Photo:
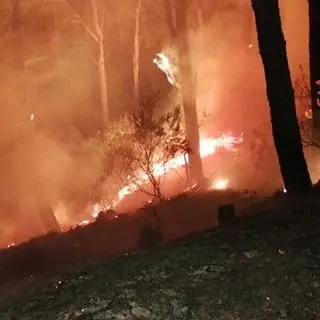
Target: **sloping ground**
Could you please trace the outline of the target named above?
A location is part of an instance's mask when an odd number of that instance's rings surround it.
[[[156,231],[159,223],[163,226],[162,235],[162,243],[168,243],[175,239],[181,238],[191,233],[213,228],[217,226],[217,209],[220,204],[236,203],[238,213],[245,204],[252,201],[238,193],[231,191],[215,192],[184,194],[162,204],[156,206],[157,218],[152,208],[148,207],[139,210],[133,214],[119,215],[118,219],[101,219],[87,226],[77,228],[61,234],[51,234],[36,238],[20,245],[9,249],[0,251],[0,299],[2,294],[2,285],[11,281],[50,272],[77,264],[91,261],[100,261],[135,249],[139,244],[139,240],[142,229],[149,224]]]
[[[0,319],[62,319],[146,319],[150,320],[189,319],[222,319],[226,320],[239,319],[289,319],[305,320],[320,319],[320,217],[309,208],[299,209],[298,215],[294,215],[285,222],[269,222],[267,226],[256,221],[245,227],[240,226],[208,232],[190,237],[183,242],[148,253],[133,254],[107,262],[91,266],[80,272],[69,272],[32,292],[21,294],[0,307]],[[277,213],[282,215],[283,208]]]

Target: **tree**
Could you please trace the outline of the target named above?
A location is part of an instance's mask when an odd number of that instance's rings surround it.
[[[100,97],[102,109],[102,116],[103,122],[105,126],[108,124],[110,116],[109,117],[108,96],[108,90],[107,67],[107,55],[105,49],[105,24],[106,2],[97,0],[89,0],[91,18],[92,22],[92,26],[85,22],[82,16],[76,11],[72,5],[72,1],[66,0],[75,13],[70,17],[73,23],[78,23],[83,26],[87,33],[91,38],[97,46],[97,59],[94,59],[94,63],[97,65],[99,74],[100,93]]]
[[[140,30],[141,18],[142,0],[136,0],[135,19],[134,35],[133,56],[133,66],[134,88],[134,98],[137,103],[140,95],[139,91],[140,79]]]
[[[182,103],[184,114],[186,134],[187,140],[190,146],[189,160],[190,159],[189,165],[191,178],[202,184],[204,180],[202,165],[199,146],[200,142],[197,111],[196,107],[195,86],[193,79],[191,64],[187,22],[188,10],[188,5],[189,1],[186,0],[176,1],[174,6],[170,0],[163,0],[163,4],[165,11],[166,19],[172,41],[176,43],[178,49],[179,69],[179,77],[178,81],[180,86],[180,91],[182,99]]]
[[[20,0],[12,0],[11,4],[12,6],[12,21],[11,36],[10,36],[12,43],[15,47],[12,51],[13,53],[13,59],[14,67],[21,72],[22,76],[17,79],[17,91],[18,101],[19,107],[26,109],[27,104],[28,100],[27,92],[26,73],[24,51],[23,28],[22,29],[21,15]],[[31,110],[25,110],[26,119],[30,111]]]
[[[112,125],[105,132],[100,135],[98,145],[102,145],[102,149],[105,153],[104,157],[109,159],[108,163],[113,175],[117,176],[120,183],[124,186],[120,191],[119,198],[136,191],[140,191],[147,195],[160,201],[163,201],[165,197],[161,187],[164,175],[171,170],[176,169],[186,164],[186,160],[185,155],[188,151],[188,144],[185,138],[185,134],[181,127],[181,112],[178,106],[172,111],[160,115],[156,115],[155,110],[156,98],[140,100],[139,110],[136,114],[128,115]]]
[[[310,32],[309,37],[309,54],[310,76],[311,99],[312,103],[313,123],[313,139],[316,143],[320,143],[320,36],[319,32],[320,28],[320,2],[317,0],[309,0],[309,28]]]
[[[273,138],[278,156],[281,171],[285,187],[289,193],[309,192],[311,186],[311,181],[303,151],[295,107],[294,93],[291,80],[286,50],[286,46],[281,24],[279,6],[277,0],[251,0],[255,16],[260,51],[265,73],[267,92],[270,108]]]

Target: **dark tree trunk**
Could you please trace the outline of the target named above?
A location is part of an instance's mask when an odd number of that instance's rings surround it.
[[[163,0],[168,27],[171,36],[177,45],[179,60],[179,74],[178,81],[180,85],[180,91],[181,95],[185,121],[186,137],[190,145],[191,152],[188,154],[189,158],[190,177],[202,185],[204,181],[203,169],[200,154],[200,143],[198,119],[196,107],[195,84],[193,80],[191,65],[187,23],[188,7],[190,1],[184,0],[176,1],[174,8],[173,7],[170,0]]]
[[[260,52],[264,67],[267,89],[267,94],[270,107],[273,137],[278,156],[281,171],[285,187],[289,193],[299,193],[308,192],[311,187],[311,181],[306,162],[304,156],[295,107],[294,93],[291,80],[286,50],[286,45],[282,29],[279,9],[278,0],[251,0],[255,16]]]
[[[196,105],[195,84],[193,80],[191,65],[189,42],[187,28],[187,22],[188,0],[178,2],[176,10],[176,24],[178,35],[178,46],[180,74],[179,80],[181,88],[182,101],[184,112],[187,140],[190,144],[191,152],[189,155],[189,159],[190,173],[191,177],[199,183],[202,184],[204,180],[201,157],[200,156],[200,144],[199,129]]]
[[[310,83],[312,103],[313,123],[313,137],[316,142],[320,144],[320,0],[309,0],[309,28],[310,32],[309,39],[309,52],[310,74]]]

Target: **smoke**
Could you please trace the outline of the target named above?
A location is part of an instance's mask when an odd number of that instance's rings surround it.
[[[271,133],[269,109],[266,93],[265,79],[256,36],[255,22],[250,0],[240,2],[232,1],[233,5],[227,10],[217,8],[212,10],[213,14],[207,23],[190,34],[193,66],[197,87],[197,105],[199,116],[204,108],[209,119],[201,129],[202,133],[206,135],[217,135],[224,131],[231,130],[237,132],[244,132],[244,143],[232,165],[228,173],[230,182],[239,187],[257,190],[261,192],[268,193],[282,186],[282,180]],[[289,63],[293,82],[298,76],[300,65],[308,74],[308,24],[307,1],[295,0],[295,1],[281,0],[280,6],[284,32],[286,38]],[[224,158],[214,160],[207,170],[217,173],[227,166]]]
[[[88,141],[101,124],[101,115],[97,69],[95,62],[96,48],[80,25],[64,27],[53,37],[46,18],[51,12],[37,11],[44,19],[37,19],[30,14],[32,7],[28,12],[24,12],[24,51],[22,53],[15,35],[11,34],[12,41],[1,43],[0,65],[1,69],[0,80],[1,111],[0,124],[0,217],[1,221],[0,238],[7,242],[23,240],[33,235],[45,232],[40,213],[49,207],[53,207],[60,223],[66,226],[75,220],[89,199],[89,191],[100,176],[103,165],[101,156]],[[203,13],[205,24],[198,28],[194,27],[190,35],[192,64],[197,86],[197,106],[200,120],[204,111],[208,115],[201,127],[202,135],[217,136],[226,131],[244,134],[244,143],[236,155],[228,154],[213,157],[205,165],[207,175],[214,173],[228,180],[231,186],[269,191],[281,186],[281,177],[270,133],[270,120],[268,103],[266,98],[265,81],[254,26],[254,19],[249,0],[228,1],[233,4],[227,10],[219,6],[221,1],[203,1],[204,7]],[[114,8],[110,6],[107,32],[107,44],[111,49],[108,58],[109,99],[113,109],[112,113],[119,115],[128,107],[132,88],[132,34],[129,23],[122,28],[131,9],[114,2]],[[307,0],[280,0],[291,71],[294,80],[301,64],[308,74],[308,33]],[[144,12],[140,63],[142,88],[155,91],[167,84],[163,76],[152,63],[155,54],[161,51],[168,38],[165,23],[154,15]],[[6,35],[7,25],[0,26],[2,39]],[[171,104],[176,105],[176,98],[172,98]],[[118,29],[114,27],[113,22],[117,22]],[[115,29],[122,31],[119,36]],[[158,10],[159,4],[153,9]],[[34,113],[34,119],[29,118]]]
[[[69,224],[89,200],[89,191],[99,176],[102,165],[100,156],[87,141],[99,125],[99,106],[92,97],[95,85],[92,64],[82,48],[72,47],[68,53],[58,59],[54,59],[50,51],[46,52],[45,57],[40,59],[24,57],[27,67],[23,70],[13,63],[8,65],[5,54],[1,62],[2,75],[0,91],[1,98],[0,137],[1,154],[0,159],[0,217],[1,221],[0,238],[7,242],[24,240],[33,235],[46,232],[43,221],[43,213],[65,201],[70,204],[68,213],[60,218],[58,210],[56,217],[62,225]],[[28,42],[33,50],[40,47],[37,42],[32,43],[32,37]],[[15,48],[16,42],[9,46]]]

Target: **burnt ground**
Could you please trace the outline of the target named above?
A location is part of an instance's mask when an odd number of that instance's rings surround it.
[[[311,320],[320,318],[320,239],[319,228],[320,224],[319,205],[314,203],[300,204],[289,201],[276,208],[266,217],[249,218],[235,226],[199,233],[167,246],[143,253],[132,253],[112,260],[93,264],[86,267],[66,270],[62,275],[33,280],[33,286],[1,302],[0,319],[40,319],[153,319],[157,320],[182,319],[221,319],[225,320],[240,319],[284,319]]]

